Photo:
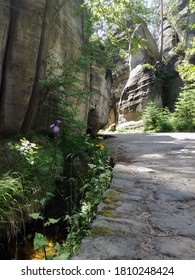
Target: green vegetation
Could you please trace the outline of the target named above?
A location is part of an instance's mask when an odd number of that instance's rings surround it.
[[[148,21],[148,16],[151,12],[147,7],[145,0],[134,1],[122,0],[109,0],[105,1],[97,0],[89,0],[84,3],[83,7],[86,11],[90,11],[89,14],[90,15],[88,25],[90,48],[94,54],[98,55],[102,53],[99,57],[102,57],[103,66],[107,60],[107,67],[113,67],[113,58],[124,57],[124,54],[127,55],[127,50],[131,51],[131,53],[136,52],[140,48],[144,48],[144,43],[142,39],[137,32],[137,28],[140,23],[144,23]],[[99,47],[94,49],[93,46]],[[89,48],[88,49],[88,53],[90,53]]]
[[[150,102],[144,111],[142,117],[144,128],[145,131],[154,132],[172,131],[173,129],[172,122],[172,118],[170,117],[171,113],[167,110],[169,109],[157,108],[154,102]]]
[[[25,222],[27,215],[31,210],[33,202],[31,201],[34,195],[35,189],[28,184],[28,182],[24,182],[24,179],[21,174],[17,173],[9,173],[1,175],[0,180],[0,202],[1,206],[0,213],[0,237],[3,237],[6,233],[9,240],[13,236],[17,236],[18,233],[21,227]],[[26,187],[23,186],[26,185]]]
[[[174,113],[169,112],[167,108],[165,109],[161,108],[157,108],[155,104],[151,102],[144,111],[142,117],[143,122],[145,131],[154,132],[166,132],[170,131],[179,132],[195,132],[195,89],[187,90],[184,89],[181,93],[175,105],[175,109]]]
[[[25,225],[30,219],[42,224],[42,228],[41,232],[37,232],[34,239],[35,249],[39,249],[44,250],[46,259],[50,258],[46,255],[45,246],[47,245],[46,238],[47,227],[57,224],[64,220],[66,224],[64,231],[68,231],[68,236],[64,236],[64,240],[63,244],[57,242],[59,250],[55,250],[55,255],[51,258],[69,258],[76,253],[80,245],[81,240],[88,232],[89,226],[96,214],[97,206],[101,202],[104,191],[109,187],[111,176],[111,170],[109,164],[109,157],[103,145],[98,143],[98,140],[91,140],[83,136],[78,137],[73,144],[78,144],[76,149],[73,155],[72,146],[63,148],[66,144],[67,138],[63,137],[63,132],[61,128],[60,134],[55,135],[50,139],[45,136],[34,134],[30,137],[37,143],[22,138],[14,143],[6,145],[6,155],[12,158],[9,166],[2,164],[4,171],[10,168],[10,173],[2,174],[0,180],[0,200],[1,204],[0,219],[1,238],[15,238],[19,235],[19,239],[25,240]],[[62,199],[66,209],[57,216],[48,216],[47,209],[48,205],[52,205],[52,200],[56,203],[56,195]],[[85,172],[82,168],[83,163],[86,167]],[[16,258],[17,252],[14,257]]]
[[[74,185],[74,190],[77,194],[76,198],[72,193],[70,204],[67,199],[67,206],[69,214],[63,213],[65,214],[57,219],[47,218],[47,222],[44,216],[40,213],[32,213],[30,216],[36,220],[40,220],[40,219],[44,221],[43,227],[49,226],[51,224],[55,224],[61,219],[67,222],[68,233],[67,237],[63,243],[56,243],[53,249],[55,253],[53,255],[47,256],[46,251],[46,247],[49,242],[43,234],[36,233],[34,241],[34,245],[35,249],[40,249],[44,251],[45,259],[70,259],[79,249],[82,238],[86,236],[89,230],[89,227],[96,215],[97,209],[98,204],[101,202],[104,191],[109,187],[111,176],[111,170],[109,164],[109,158],[102,144],[94,144],[90,143],[92,149],[91,154],[90,160],[88,164],[88,174],[87,178],[80,186]],[[72,180],[77,178],[68,178]],[[80,198],[78,201],[78,193]]]
[[[195,38],[190,49],[184,50],[184,47],[182,43],[178,44],[178,45],[175,51],[183,58],[181,65],[178,66],[179,75],[182,79],[184,83],[184,87],[182,88],[174,107],[174,112],[172,113],[166,108],[159,108],[152,102],[150,102],[144,111],[142,117],[143,122],[145,131],[158,132],[174,131],[185,132],[195,132],[195,65],[188,62],[190,57],[195,54]],[[194,1],[190,1],[190,6],[191,12],[195,12],[195,6]],[[167,77],[159,76],[157,78],[160,82],[164,83]],[[193,28],[195,27],[191,26]]]
[[[97,0],[85,1],[84,8],[92,10],[86,27],[87,37],[87,42],[82,48],[81,56],[76,60],[71,60],[62,65],[56,61],[52,61],[47,73],[47,77],[41,82],[44,89],[41,102],[49,105],[50,110],[48,118],[48,130],[43,133],[30,132],[26,135],[17,135],[9,140],[0,140],[0,202],[1,206],[0,213],[0,236],[2,244],[11,240],[15,242],[15,254],[11,257],[18,259],[19,244],[26,241],[26,225],[30,220],[40,225],[39,230],[33,234],[34,249],[43,251],[45,259],[69,259],[78,251],[81,241],[89,232],[89,227],[96,215],[97,207],[110,183],[111,177],[111,171],[108,154],[101,142],[86,137],[86,126],[77,119],[78,107],[81,102],[88,102],[91,92],[84,92],[81,88],[80,77],[83,69],[90,68],[92,63],[99,63],[106,68],[114,66],[112,58],[123,57],[127,48],[132,53],[144,47],[144,43],[137,33],[138,25],[145,22],[150,12],[146,7],[145,1],[111,0],[105,1]],[[146,131],[195,131],[195,66],[184,61],[178,70],[185,84],[175,105],[175,113],[170,113],[168,109],[158,109],[154,103],[149,103],[143,114],[143,121]],[[109,217],[124,217],[124,214],[115,212],[116,204],[121,194],[114,190],[110,190],[109,195],[103,198],[106,205],[100,214]],[[46,251],[49,240],[47,233],[47,228],[60,224],[64,225],[64,236],[59,238],[55,236],[54,255],[48,255]],[[154,71],[154,66],[145,63],[142,68]],[[175,52],[183,54],[183,46],[179,44]],[[195,44],[192,48],[186,52],[186,57],[195,51]],[[102,228],[100,234],[105,235],[110,232],[106,228]],[[165,82],[166,76],[158,76],[159,82]],[[194,2],[190,1],[191,8],[194,12]],[[90,234],[94,235],[100,233],[95,230]]]
[[[155,71],[155,67],[152,65],[148,63],[149,64],[143,64],[142,66],[145,71],[145,69],[148,70]]]
[[[45,92],[44,102],[52,103],[50,115],[51,122],[49,124],[48,131],[41,134],[31,132],[27,135],[17,135],[11,139],[1,141],[0,152],[1,156],[0,171],[0,200],[1,204],[0,221],[1,240],[13,239],[15,243],[15,253],[13,257],[17,259],[19,243],[26,242],[25,230],[26,224],[31,220],[40,225],[34,237],[34,250],[43,250],[45,259],[53,258],[68,259],[78,250],[81,239],[87,234],[89,226],[96,214],[96,209],[102,198],[103,193],[109,185],[111,177],[111,170],[109,164],[109,157],[104,147],[97,139],[93,140],[86,136],[86,126],[80,121],[76,119],[78,112],[77,108],[80,101],[86,100],[91,93],[81,91],[79,85],[79,76],[83,66],[83,61],[69,61],[64,65],[55,62],[51,64],[46,79],[42,82]],[[47,256],[46,247],[48,243],[47,235],[48,227],[56,225],[57,229],[60,222],[64,225],[64,236],[58,239],[54,250],[55,256]]]

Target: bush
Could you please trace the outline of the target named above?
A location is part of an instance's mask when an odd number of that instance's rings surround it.
[[[168,109],[158,108],[156,107],[155,103],[151,102],[150,102],[144,111],[142,117],[143,122],[145,131],[154,132],[160,132],[171,131],[173,130],[171,114]]]
[[[148,63],[147,64],[143,64],[142,67],[145,71],[146,70],[155,71],[155,67],[152,65]]]
[[[174,119],[174,127],[176,131],[184,131],[191,132],[195,131],[195,89],[184,89],[180,94],[180,95],[175,105],[175,112],[173,113]]]
[[[167,132],[171,131],[188,132],[195,132],[195,89],[185,87],[180,94],[178,99],[175,105],[175,109],[174,113],[170,113],[168,109],[157,108],[153,102],[150,102],[147,107],[144,111],[142,117],[143,122],[145,131],[154,132]]]
[[[3,238],[6,236],[9,239],[16,236],[20,230],[22,225],[24,226],[27,218],[27,213],[32,210],[32,205],[34,200],[32,199],[36,191],[31,185],[24,181],[24,179],[21,174],[15,173],[9,173],[1,176],[0,179],[0,206],[1,204],[0,213],[0,237]]]

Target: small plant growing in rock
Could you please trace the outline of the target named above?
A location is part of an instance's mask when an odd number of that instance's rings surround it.
[[[155,66],[152,65],[148,63],[149,64],[144,64],[143,63],[142,68],[145,70],[155,71]]]

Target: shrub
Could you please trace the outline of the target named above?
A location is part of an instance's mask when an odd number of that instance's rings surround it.
[[[144,111],[142,117],[143,122],[145,131],[154,132],[166,132],[170,131],[189,132],[195,132],[195,89],[190,89],[186,87],[182,90],[176,103],[175,104],[175,108],[174,113],[170,113],[168,109],[157,108],[153,102],[150,102]]]
[[[174,126],[176,131],[186,131],[191,132],[195,131],[195,89],[184,89],[180,94],[178,99],[175,105],[175,111],[173,114],[175,122],[174,121]]]
[[[150,102],[144,111],[142,115],[143,125],[144,123],[144,129],[145,131],[156,132],[162,132],[169,131],[173,130],[171,118],[171,115],[168,109],[157,108],[155,104],[156,103]]]
[[[1,205],[0,212],[0,233],[1,238],[7,236],[8,240],[12,237],[16,237],[21,228],[25,223],[27,219],[27,214],[31,210],[34,203],[32,198],[36,191],[31,185],[24,181],[24,179],[21,174],[17,173],[10,173],[0,176],[0,204]]]
[[[155,71],[155,66],[152,65],[148,63],[147,64],[143,64],[142,67],[145,71],[146,68],[146,70]]]

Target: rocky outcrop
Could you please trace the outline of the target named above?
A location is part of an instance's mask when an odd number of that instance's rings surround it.
[[[130,55],[129,64],[129,69],[125,68],[126,60],[123,64],[122,71],[119,71],[119,74],[114,77],[114,85],[115,87],[113,91],[117,96],[121,95],[117,106],[118,116],[118,127],[123,127],[125,122],[129,128],[136,121],[140,120],[141,114],[147,103],[151,100],[155,102],[159,106],[166,106],[173,110],[174,110],[174,104],[177,99],[183,85],[182,79],[179,75],[177,69],[184,58],[186,49],[191,47],[195,33],[195,31],[189,28],[189,24],[195,24],[195,15],[190,13],[189,8],[189,0],[177,0],[173,6],[171,2],[167,13],[163,19],[163,65],[159,68],[158,59],[159,61],[159,53],[157,45],[149,31],[146,25],[139,26],[138,31],[139,35],[146,41],[146,48],[140,49],[135,55]],[[193,54],[187,58],[192,64],[195,59]]]
[[[56,61],[60,64],[66,63],[69,60],[75,59],[79,56],[81,47],[84,41],[85,18],[85,14],[76,12],[84,0],[2,0],[0,3],[0,132],[2,135],[13,134],[21,131],[25,133],[32,129],[39,130],[46,129],[50,123],[50,111],[48,101],[43,102],[44,90],[41,80],[45,79],[48,66],[52,61]],[[79,113],[78,118],[86,123],[88,118],[89,98],[79,104]],[[90,87],[90,75],[83,71],[80,75],[79,91],[87,91]],[[96,90],[109,99],[109,94],[107,90],[106,79],[99,74],[101,81],[100,89]],[[98,128],[100,125],[102,112],[98,112]],[[104,115],[102,123],[106,122]],[[102,101],[105,106],[109,103]],[[98,75],[93,73],[93,77]]]
[[[163,105],[169,107],[173,112],[174,108],[174,104],[177,99],[183,85],[182,79],[177,70],[179,64],[180,66],[185,56],[185,50],[191,47],[195,33],[195,31],[189,28],[189,24],[195,23],[195,14],[191,14],[189,10],[189,0],[177,0],[175,4],[170,7],[166,17],[164,17],[163,28],[163,64],[164,64],[158,77],[161,80],[163,88]],[[187,58],[193,61],[193,56]]]
[[[170,20],[171,20],[171,23],[178,35],[180,43],[181,42],[185,42],[186,46],[190,47],[193,40],[194,34],[194,30],[190,29],[188,25],[193,24],[195,23],[195,13],[190,13],[189,8],[189,0],[176,0],[176,4],[175,2],[174,5],[171,5],[170,8],[168,15]]]
[[[108,130],[109,131],[115,131],[116,127],[118,123],[118,105],[120,101],[121,95],[122,92],[128,80],[129,76],[129,58],[127,55],[125,59],[118,59],[116,63],[117,67],[116,71],[112,74],[112,81],[111,98],[110,105],[109,118],[108,122],[104,128]]]
[[[95,136],[99,130],[105,126],[108,123],[109,117],[110,106],[111,98],[112,74],[108,71],[105,77],[104,70],[102,70],[100,65],[93,65],[91,71],[90,87],[90,91],[92,92],[89,103],[88,124],[88,131],[91,135]]]
[[[192,44],[195,33],[195,31],[189,27],[189,25],[195,23],[195,14],[191,13],[189,9],[189,0],[178,0],[172,5],[170,4],[169,10],[163,20],[163,49],[164,59],[166,63],[175,55],[181,56],[183,51],[187,48],[190,48]]]
[[[156,82],[155,71],[155,66],[156,62],[159,58],[159,54],[157,45],[152,36],[146,25],[140,25],[138,29],[138,33],[144,40],[145,48],[138,50],[136,54],[130,56],[129,64],[130,70],[130,74],[127,82],[122,92],[119,105],[119,124],[128,121],[135,121],[140,119],[141,113],[146,104],[150,100],[156,100],[157,104],[161,104],[161,86]]]

